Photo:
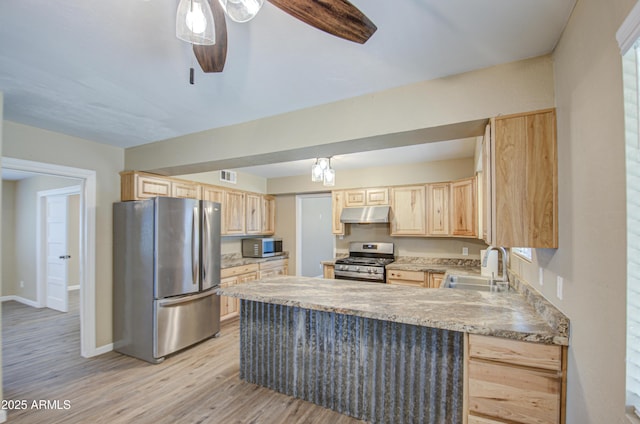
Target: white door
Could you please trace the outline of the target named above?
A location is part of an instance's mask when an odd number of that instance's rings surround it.
[[[333,259],[335,238],[332,232],[332,199],[330,193],[325,194],[309,195],[298,196],[298,233],[299,237],[297,254],[298,260],[297,276],[322,277],[323,273],[321,261]]]
[[[63,312],[68,312],[67,280],[69,256],[67,250],[67,195],[46,196],[46,288],[47,292],[46,307]]]

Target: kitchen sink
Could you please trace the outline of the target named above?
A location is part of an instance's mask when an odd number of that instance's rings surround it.
[[[510,290],[509,286],[502,282],[497,282],[492,285],[490,283],[490,279],[486,277],[466,275],[448,275],[443,281],[441,288],[447,288],[465,290],[469,290],[493,292],[504,292]]]

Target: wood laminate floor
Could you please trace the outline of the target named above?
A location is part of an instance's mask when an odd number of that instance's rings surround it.
[[[10,300],[2,304],[2,353],[4,400],[9,402],[26,401],[26,409],[13,409],[8,411],[8,423],[266,423],[360,423],[360,421],[305,401],[294,398],[239,380],[239,335],[237,319],[222,324],[221,337],[209,340],[167,359],[162,364],[154,365],[113,352],[89,359],[80,357],[78,297],[79,291],[71,292],[70,313],[61,313],[47,309],[35,309]]]

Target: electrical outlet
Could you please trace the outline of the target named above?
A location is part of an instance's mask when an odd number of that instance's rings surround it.
[[[540,286],[543,286],[544,282],[544,275],[543,268],[541,267],[539,267],[539,276],[538,281]]]
[[[563,298],[563,279],[561,276],[557,276],[557,291],[556,296],[557,294],[558,299],[562,300]]]
[[[467,256],[468,256],[468,249],[467,247],[463,247],[462,250],[462,255]]]
[[[19,286],[20,284],[20,288],[24,288],[24,281],[20,281]]]

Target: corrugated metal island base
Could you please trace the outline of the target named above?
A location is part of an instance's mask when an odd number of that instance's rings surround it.
[[[464,333],[455,331],[382,320],[333,312],[307,309],[301,307],[267,303],[242,299],[241,304],[240,331],[240,375],[243,379],[369,422],[400,423],[463,423],[463,373]]]

